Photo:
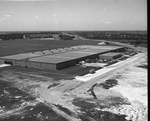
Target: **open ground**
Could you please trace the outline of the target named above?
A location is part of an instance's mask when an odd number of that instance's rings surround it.
[[[98,42],[87,40],[45,40],[29,39],[17,39],[15,40],[8,40],[6,41],[0,40],[0,57],[3,56],[17,54],[29,52],[33,52],[38,51],[50,49],[50,50],[53,49],[67,47],[79,45],[94,45],[98,43]]]
[[[26,121],[30,120],[35,121],[46,121],[50,120],[55,121],[102,121],[124,121],[128,120],[133,121],[147,121],[147,57],[147,53],[144,48],[143,51],[125,60],[104,68],[95,72],[97,73],[84,75],[84,70],[80,71],[79,67],[74,68],[74,67],[67,69],[63,71],[54,72],[39,70],[25,68],[15,67],[6,67],[0,69],[0,84],[1,88],[0,93],[0,121]],[[60,48],[60,47],[85,44],[95,44],[98,42],[89,41],[85,40],[81,41],[75,40],[74,42],[70,41],[53,41],[55,40],[48,41],[44,41],[23,40],[24,42],[20,42],[21,40],[13,40],[11,41],[3,41],[1,47],[3,47],[1,52],[1,56],[5,55],[21,53],[40,50],[45,49]],[[10,48],[14,49],[18,48],[18,50],[7,51],[7,42],[9,46],[13,43]],[[65,42],[63,46],[61,42]],[[29,46],[25,47],[25,43]],[[18,45],[15,45],[16,41]]]

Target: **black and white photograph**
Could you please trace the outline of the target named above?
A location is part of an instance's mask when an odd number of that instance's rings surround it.
[[[148,121],[148,79],[147,68],[148,64],[147,39],[147,11],[148,4],[146,0],[1,0],[0,3],[0,121]]]

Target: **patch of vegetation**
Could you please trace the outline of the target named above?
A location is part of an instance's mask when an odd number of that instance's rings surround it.
[[[116,83],[119,82],[115,79],[109,79],[104,82],[99,84],[98,86],[102,86],[104,89],[108,89],[118,84]]]
[[[42,103],[39,103],[35,106],[29,106],[22,110],[20,110],[21,114],[19,115],[15,115],[9,116],[3,119],[0,119],[2,121],[68,121],[65,118],[57,114],[50,108],[46,106]]]
[[[148,65],[144,64],[142,65],[136,66],[138,67],[145,68],[146,70]]]
[[[87,109],[85,108],[89,109],[96,108],[98,106],[94,103],[90,103],[85,101],[84,99],[80,98],[75,98],[72,103],[76,106],[80,107],[84,109]]]
[[[26,101],[30,101],[35,100],[35,98],[26,93],[19,89],[15,87],[13,87],[13,85],[11,83],[0,80],[0,106],[4,107],[4,109],[12,109],[18,107],[19,107],[22,102],[22,100]]]
[[[109,97],[104,100],[108,100],[106,101],[110,102],[110,106],[116,106],[124,104],[129,105],[131,103],[129,102],[128,101],[128,100],[124,98],[120,97],[116,97],[112,96],[114,97]]]
[[[64,112],[71,116],[72,114],[68,109],[60,105],[54,105]]]
[[[82,99],[76,98],[73,102],[74,105],[80,107],[81,109],[80,108],[81,114],[80,112],[79,116],[82,120],[83,121],[92,121],[90,120],[97,121],[126,121],[125,116],[126,115],[119,115],[111,113],[107,111],[103,111],[95,109],[96,108],[100,108],[95,104],[97,103],[89,103]]]
[[[60,84],[61,83],[54,83],[50,85],[46,88],[48,89],[52,87],[54,87]]]

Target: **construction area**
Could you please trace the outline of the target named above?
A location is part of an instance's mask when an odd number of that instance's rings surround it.
[[[51,70],[58,70],[73,66],[74,66],[81,61],[85,60],[86,59],[90,59],[103,58],[110,59],[117,58],[121,56],[119,53],[120,52],[125,50],[125,48],[124,47],[116,46],[103,46],[87,45],[83,45],[81,46],[75,46],[62,48],[49,50],[40,51],[27,53],[12,55],[8,56],[0,57],[0,63],[9,64],[15,66],[19,66],[29,68],[33,68]]]
[[[0,121],[51,121],[49,120],[56,121],[147,121],[147,107],[148,103],[147,98],[147,49],[142,47],[136,47],[122,43],[119,43],[115,45],[111,44],[101,45],[83,45],[78,41],[74,41],[78,44],[69,44],[74,42],[73,41],[69,42],[63,41],[65,45],[59,47],[60,41],[54,44],[55,40],[48,43],[43,42],[44,43],[43,48],[39,48],[42,42],[38,44],[31,43],[27,40],[23,40],[30,45],[36,45],[27,48],[24,43],[20,44],[24,46],[17,46],[23,49],[21,51],[15,52],[17,49],[12,43],[12,46],[16,49],[10,53],[6,53],[7,48],[3,49],[6,51],[1,51],[0,64]],[[44,48],[45,44],[48,46]],[[1,48],[5,47],[4,44]],[[37,48],[34,50],[31,48]],[[8,48],[11,49],[7,44]],[[54,46],[53,48],[49,46]],[[18,44],[18,42],[14,41]]]

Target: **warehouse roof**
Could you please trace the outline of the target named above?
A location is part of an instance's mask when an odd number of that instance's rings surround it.
[[[67,61],[71,60],[74,58],[67,57],[53,56],[47,55],[49,56],[43,56],[35,58],[32,58],[28,60],[30,61],[39,62],[50,63],[54,63],[54,64]]]
[[[112,50],[118,49],[123,47],[117,46],[102,46],[86,45],[82,45],[80,46],[74,46],[66,48],[62,48],[50,50],[39,51],[37,52],[21,54],[14,55],[2,57],[1,58],[17,60],[20,60],[28,58],[29,60],[29,61],[46,62],[53,63],[57,63],[66,61],[79,58],[92,55],[94,54],[98,54]]]
[[[29,59],[29,61],[41,62],[50,63],[58,63],[67,61],[75,59],[84,57],[85,56],[94,55],[90,53],[85,53],[87,54],[83,53],[77,53],[76,51],[72,51],[70,52],[60,53],[52,55],[44,55],[46,56],[37,57]]]
[[[27,53],[23,54],[19,54],[7,56],[0,57],[1,58],[9,59],[16,60],[21,60],[27,58],[39,56],[38,54],[30,53]]]
[[[111,50],[109,49],[94,49],[88,48],[90,49],[79,50],[76,52],[80,53],[78,52],[83,53],[89,53],[94,54],[101,53]]]
[[[70,51],[72,52],[68,52],[55,54],[52,56],[63,57],[67,57],[65,58],[69,57],[73,59],[74,59],[86,56],[92,55],[94,53],[78,53],[78,51]]]

